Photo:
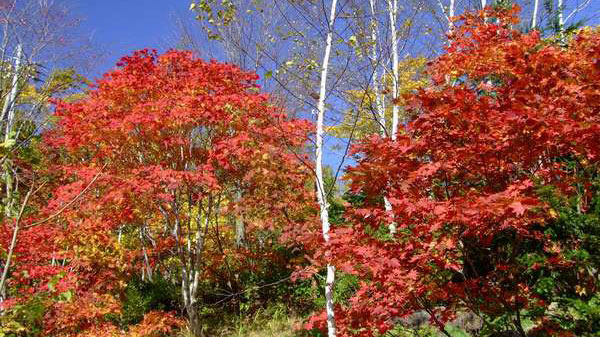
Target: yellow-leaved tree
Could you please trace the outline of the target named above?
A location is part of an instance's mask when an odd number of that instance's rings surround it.
[[[376,105],[376,94],[372,87],[364,89],[349,90],[345,92],[348,102],[353,103],[353,108],[346,110],[343,119],[339,124],[329,127],[328,130],[334,137],[345,138],[361,139],[374,134],[381,134],[381,124]],[[401,121],[406,119],[404,108],[405,102],[403,96],[426,85],[427,79],[423,72],[427,59],[423,57],[416,57],[414,58],[407,58],[400,62],[398,69],[398,98],[395,102],[392,98],[392,92],[393,76],[388,73],[381,77],[381,92],[385,115],[385,125],[386,135],[389,136],[392,128],[392,107],[394,103],[400,106],[400,117]]]

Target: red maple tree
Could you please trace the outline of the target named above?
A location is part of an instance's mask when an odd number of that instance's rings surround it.
[[[430,322],[444,332],[445,325],[462,313],[469,312],[481,318],[491,334],[498,328],[488,323],[498,317],[505,317],[516,332],[525,336],[521,320],[524,313],[536,323],[535,333],[555,335],[568,332],[551,319],[551,300],[534,289],[542,275],[573,275],[571,281],[555,282],[550,293],[586,286],[588,295],[596,292],[593,273],[580,271],[580,258],[568,252],[583,244],[579,238],[571,236],[558,240],[546,229],[555,222],[556,212],[540,193],[541,189],[548,188],[565,200],[577,197],[579,213],[586,213],[598,188],[589,181],[597,172],[600,155],[600,35],[597,30],[582,30],[569,39],[566,46],[542,39],[537,31],[523,33],[516,29],[518,22],[515,9],[469,13],[460,17],[462,24],[455,29],[446,53],[431,63],[428,70],[432,84],[409,97],[413,119],[408,125],[407,132],[395,141],[374,136],[354,148],[359,164],[347,171],[351,192],[365,196],[364,204],[346,213],[349,224],[335,229],[328,249],[335,264],[342,270],[359,276],[360,288],[346,305],[340,305],[336,316],[343,335],[371,336],[390,329],[401,319],[419,312],[426,312]],[[391,222],[398,224],[396,236],[381,235],[381,229]],[[387,196],[393,207],[391,214],[384,210],[382,195]],[[540,257],[535,264],[523,262],[532,256]]]
[[[144,50],[123,58],[116,69],[104,75],[82,100],[75,102],[56,101],[56,127],[45,134],[46,154],[52,167],[53,187],[48,204],[34,216],[21,234],[12,283],[20,289],[21,300],[35,296],[47,298],[44,329],[48,335],[94,334],[98,331],[116,331],[110,318],[120,314],[124,288],[135,272],[149,278],[159,274],[181,283],[183,308],[187,314],[192,331],[199,332],[199,284],[211,279],[211,273],[231,254],[233,243],[230,217],[243,215],[245,238],[252,241],[252,233],[262,228],[295,229],[310,225],[312,213],[305,207],[314,203],[305,183],[310,167],[302,164],[303,151],[310,127],[309,122],[288,118],[282,109],[272,104],[268,96],[260,93],[256,74],[243,71],[232,65],[197,59],[190,52],[172,51],[159,55],[154,51]],[[154,312],[132,331],[154,329],[160,333],[168,331],[175,322],[169,314]]]

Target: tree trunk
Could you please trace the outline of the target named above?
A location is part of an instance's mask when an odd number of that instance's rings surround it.
[[[4,121],[6,117],[6,121],[4,139],[4,143],[7,148],[11,147],[14,141],[13,134],[13,129],[15,117],[15,113],[14,108],[18,93],[19,80],[21,67],[22,51],[20,43],[16,48],[16,57],[13,77],[10,92],[3,105],[2,114],[0,120]],[[15,216],[15,197],[12,162],[10,158],[6,158],[3,164],[3,171],[5,186],[4,214],[7,220]]]
[[[563,0],[558,0],[557,8],[557,12],[558,28],[559,37],[562,41],[564,38],[564,15],[563,13],[564,9],[564,5]]]
[[[445,17],[448,22],[448,33],[452,32],[454,28],[454,24],[452,20],[452,16],[453,18],[455,14],[455,0],[450,0],[449,6],[447,10],[441,0],[438,0],[438,4],[440,7]]]
[[[320,215],[322,226],[322,232],[325,242],[329,242],[329,232],[330,226],[328,216],[328,205],[324,183],[322,163],[323,158],[323,128],[325,109],[326,87],[329,62],[332,45],[333,33],[333,29],[336,16],[336,12],[337,0],[332,0],[325,49],[321,71],[319,98],[317,108],[316,152],[316,165],[315,169],[316,179],[316,187],[317,197],[320,208]],[[327,274],[325,290],[327,319],[328,337],[336,337],[336,331],[333,302],[333,286],[335,278],[335,267],[329,264],[327,266]]]
[[[392,111],[392,135],[391,133],[392,140],[396,140],[397,136],[399,121],[399,107],[397,103],[399,87],[398,79],[399,81],[399,60],[398,49],[397,30],[396,26],[397,22],[397,16],[398,4],[397,0],[388,0],[389,18],[390,21],[391,43],[393,82],[393,89],[392,96],[393,100]]]
[[[182,297],[185,311],[188,317],[189,328],[195,337],[198,337],[202,335],[202,326],[197,305],[197,288],[199,281],[199,275],[197,271],[192,271],[183,266],[182,269]]]
[[[20,73],[22,54],[22,47],[19,43],[16,48],[16,54],[14,72],[9,95],[4,102],[1,116],[0,120],[7,118],[5,140],[9,137],[9,132],[12,128],[14,121],[14,111],[13,107],[17,97],[18,91],[18,84]]]
[[[392,131],[391,138],[395,141],[397,137],[399,121],[399,108],[398,104],[399,84],[399,58],[398,51],[397,28],[396,30],[398,3],[397,0],[388,0],[387,2],[389,11],[389,15],[391,35],[392,39],[391,43],[392,53],[393,90],[392,95]],[[388,226],[391,235],[395,234],[397,230],[395,222],[391,222]],[[386,197],[384,200],[386,211],[391,211],[391,205]]]
[[[377,50],[377,21],[375,18],[376,13],[374,0],[369,0],[371,12],[371,38],[372,42],[371,57],[371,62],[373,66],[373,92],[374,90],[376,108],[378,115],[378,121],[380,129],[380,133],[382,137],[386,137],[387,134],[386,127],[385,111],[383,105],[383,98],[380,90],[379,83],[379,78],[378,74],[379,62]]]
[[[20,229],[20,222],[24,211],[33,192],[33,184],[31,188],[25,197],[22,203],[19,211],[15,219],[15,225],[14,223],[13,233],[10,245],[0,278],[0,303],[2,303],[6,297],[6,283],[8,276],[12,260],[12,258],[18,239],[18,233]]]
[[[452,32],[454,28],[454,24],[452,20],[452,19],[455,15],[455,0],[451,0],[450,2],[449,9],[448,18],[449,16],[449,32]]]
[[[380,91],[378,71],[380,60],[378,59],[377,46],[377,21],[375,18],[376,13],[375,8],[374,0],[369,0],[371,12],[371,38],[372,42],[371,57],[371,62],[374,68],[373,71],[373,87],[376,105],[376,109],[378,114],[380,130],[380,134],[383,138],[387,137],[385,111],[383,103],[384,99]],[[391,204],[385,194],[384,197],[384,203],[386,212],[391,214],[392,210]],[[396,226],[390,223],[390,231]]]
[[[144,237],[146,228],[145,224],[140,230],[140,241],[142,246],[144,261],[142,268],[142,281],[146,281],[146,275],[148,281],[151,282],[153,281],[153,272],[152,267],[150,263],[148,254],[147,253],[146,242]]]
[[[534,0],[534,5],[532,15],[531,24],[531,28],[532,30],[536,29],[537,24],[537,20],[539,5],[539,0]]]
[[[0,304],[6,297],[6,284],[13,254],[18,240],[19,225],[22,214],[32,192],[32,190],[29,191],[25,198],[18,214],[14,211],[15,203],[15,195],[13,179],[13,169],[11,160],[7,157],[3,164],[3,173],[5,181],[5,192],[4,209],[5,221],[15,220],[11,242],[0,278]],[[6,98],[4,102],[0,120],[6,119],[6,126],[4,138],[5,146],[10,147],[10,143],[12,139],[12,131],[15,117],[14,106],[18,93],[18,89],[22,55],[22,47],[19,43],[16,48],[16,57],[13,77],[9,94]]]
[[[235,215],[235,244],[237,248],[246,248],[245,230],[245,226],[243,214],[239,213],[236,217]],[[239,189],[236,193],[236,198],[238,202],[242,199],[242,194],[240,190]]]

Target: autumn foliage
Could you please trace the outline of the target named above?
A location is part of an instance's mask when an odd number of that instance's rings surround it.
[[[77,99],[53,99],[52,126],[35,133],[19,166],[20,184],[14,197],[23,202],[18,214],[6,214],[0,224],[0,258],[7,277],[6,294],[0,293],[0,336],[78,336],[167,337],[186,329],[193,336],[209,335],[204,322],[215,317],[220,325],[228,314],[238,318],[275,302],[309,315],[320,310],[323,265],[336,266],[335,314],[338,336],[455,335],[448,332],[466,320],[475,322],[460,333],[482,336],[595,336],[600,329],[600,67],[600,30],[587,28],[553,37],[519,30],[518,8],[500,7],[461,15],[451,28],[446,52],[423,67],[424,58],[406,60],[400,104],[407,122],[395,140],[383,136],[370,116],[375,94],[349,90],[351,105],[360,102],[357,115],[345,114],[345,124],[329,130],[342,138],[355,137],[359,142],[351,149],[357,164],[347,169],[344,202],[329,192],[331,239],[326,244],[319,230],[313,167],[309,155],[312,123],[291,117],[257,86],[258,76],[230,64],[199,60],[191,52],[142,50],[124,58]],[[310,317],[299,334],[312,335],[325,331],[325,312]],[[336,191],[334,175],[325,179],[327,190]],[[384,196],[392,206],[386,211]]]
[[[461,17],[462,24],[454,31],[447,53],[430,64],[428,72],[433,84],[408,97],[413,118],[406,133],[394,141],[374,136],[354,148],[359,165],[347,171],[352,193],[365,196],[364,203],[347,211],[347,223],[334,231],[329,249],[339,269],[360,276],[360,288],[346,305],[340,305],[338,319],[345,335],[371,336],[388,329],[417,313],[426,313],[429,321],[441,330],[461,314],[470,313],[482,318],[483,330],[490,334],[511,330],[524,335],[522,322],[526,319],[535,326],[530,334],[571,336],[591,322],[580,321],[566,312],[569,298],[586,303],[597,293],[597,262],[588,254],[598,248],[595,240],[582,232],[597,232],[598,227],[587,222],[586,215],[597,220],[598,204],[598,166],[600,157],[600,33],[596,30],[582,30],[570,38],[565,46],[541,38],[538,32],[524,33],[516,30],[516,8],[508,11],[471,13]],[[394,221],[400,229],[395,236],[381,235],[381,228]],[[388,197],[393,207],[391,214],[384,210],[382,196]],[[503,320],[503,327],[490,323]]]
[[[122,59],[117,68],[103,77],[84,99],[72,103],[56,101],[56,127],[44,135],[52,182],[48,202],[35,216],[21,234],[12,281],[19,291],[16,302],[25,303],[35,298],[41,299],[45,312],[43,320],[44,333],[50,335],[98,335],[100,330],[109,335],[123,330],[113,324],[120,314],[126,285],[141,270],[143,279],[164,278],[182,288],[183,306],[193,330],[199,328],[197,299],[200,285],[220,279],[219,271],[226,265],[230,273],[239,273],[256,259],[267,259],[274,254],[265,247],[272,239],[257,245],[252,233],[266,229],[282,232],[310,225],[311,213],[305,209],[313,206],[305,182],[309,166],[302,164],[302,152],[310,122],[288,119],[280,108],[273,106],[255,83],[257,75],[242,71],[233,65],[201,61],[188,52],[172,51],[159,56],[156,52],[144,50]],[[127,328],[130,336],[163,336],[181,323],[166,312],[147,313],[139,326]],[[235,249],[233,219],[243,215],[246,249]]]

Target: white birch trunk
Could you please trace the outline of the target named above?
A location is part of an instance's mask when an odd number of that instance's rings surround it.
[[[397,138],[399,119],[399,107],[397,102],[399,95],[399,59],[398,50],[397,27],[396,29],[397,19],[398,4],[397,0],[389,0],[387,1],[389,12],[390,28],[392,41],[391,39],[392,67],[393,80],[392,105],[392,128],[391,137],[394,142]],[[386,211],[391,213],[392,208],[390,203],[386,196],[384,199],[384,203]],[[388,226],[391,235],[396,234],[396,224],[392,221]]]
[[[453,18],[455,14],[455,0],[450,0],[449,6],[447,10],[441,0],[438,0],[438,4],[440,7],[448,23],[448,33],[452,32],[454,28],[454,24],[452,20],[452,16]]]
[[[140,230],[140,241],[142,246],[143,252],[144,262],[144,266],[142,266],[142,281],[146,280],[146,275],[148,281],[151,282],[153,281],[153,271],[150,263],[148,254],[147,253],[146,243],[144,237],[144,233],[146,229],[146,228],[145,224]]]
[[[237,248],[246,248],[245,228],[245,224],[243,214],[235,215],[235,244]],[[239,202],[242,198],[242,193],[240,189],[236,193],[236,201]]]
[[[374,68],[373,71],[373,92],[374,90],[376,108],[378,115],[378,120],[380,128],[380,133],[382,137],[386,137],[386,128],[385,111],[383,105],[383,98],[380,90],[379,83],[379,78],[378,73],[379,63],[377,49],[377,22],[375,18],[375,5],[374,0],[369,0],[371,12],[371,38],[372,42],[371,57],[371,62]]]
[[[5,99],[0,120],[6,120],[4,140],[5,146],[11,146],[10,143],[14,141],[12,132],[15,121],[15,113],[14,108],[17,97],[21,67],[22,51],[22,46],[19,44],[16,48],[16,57],[14,69],[14,72],[9,95]],[[13,181],[12,165],[11,160],[7,158],[3,165],[5,185],[5,195],[4,206],[5,216],[8,218],[12,218],[15,212],[14,208],[15,204],[15,199]]]
[[[321,71],[319,98],[317,109],[316,150],[316,165],[315,169],[316,173],[317,197],[320,208],[320,215],[322,226],[323,237],[326,243],[329,241],[329,232],[330,226],[328,216],[328,206],[324,184],[322,162],[323,158],[323,129],[325,109],[326,87],[329,61],[332,45],[333,31],[336,13],[337,0],[332,0],[325,49]],[[336,335],[333,300],[333,286],[335,278],[335,267],[328,263],[325,290],[327,321],[328,337],[335,337]]]
[[[184,307],[189,319],[189,325],[191,330],[195,336],[201,336],[202,332],[202,327],[198,308],[197,295],[200,277],[200,269],[202,256],[202,252],[204,247],[204,232],[209,225],[211,213],[210,211],[205,213],[204,223],[202,225],[198,220],[196,232],[193,239],[189,232],[187,236],[187,256],[190,262],[189,269],[186,265],[187,258],[182,260],[182,295]],[[209,203],[208,208],[212,207],[212,203]],[[180,225],[176,224],[177,228]]]
[[[373,73],[373,85],[377,111],[379,119],[381,137],[384,138],[387,136],[385,111],[383,102],[384,100],[380,90],[379,83],[378,71],[380,60],[378,59],[377,46],[377,22],[375,18],[376,13],[374,0],[369,0],[371,12],[371,38],[372,42],[371,59],[374,68]],[[392,212],[391,204],[385,194],[384,197],[384,203],[385,209],[388,214]],[[395,230],[395,225],[390,223],[390,231]]]
[[[564,5],[563,0],[558,0],[557,9],[558,28],[560,37],[562,40],[564,33],[564,19],[563,15],[564,9]]]
[[[16,48],[16,57],[14,69],[14,72],[9,95],[4,102],[2,112],[0,119],[3,120],[6,118],[6,127],[5,140],[10,137],[10,133],[8,131],[12,130],[12,128],[14,121],[14,111],[13,107],[18,93],[18,84],[20,73],[22,54],[22,46],[19,44]]]
[[[539,0],[534,0],[534,4],[531,21],[531,28],[532,30],[536,29],[537,23],[537,19],[539,7]]]
[[[396,140],[397,136],[399,121],[399,107],[397,103],[398,96],[399,78],[399,58],[398,51],[397,28],[396,26],[397,22],[397,16],[398,4],[397,0],[387,0],[389,13],[392,50],[391,51],[392,55],[393,89],[392,96],[393,100],[392,111],[392,132],[391,136],[392,140]]]

